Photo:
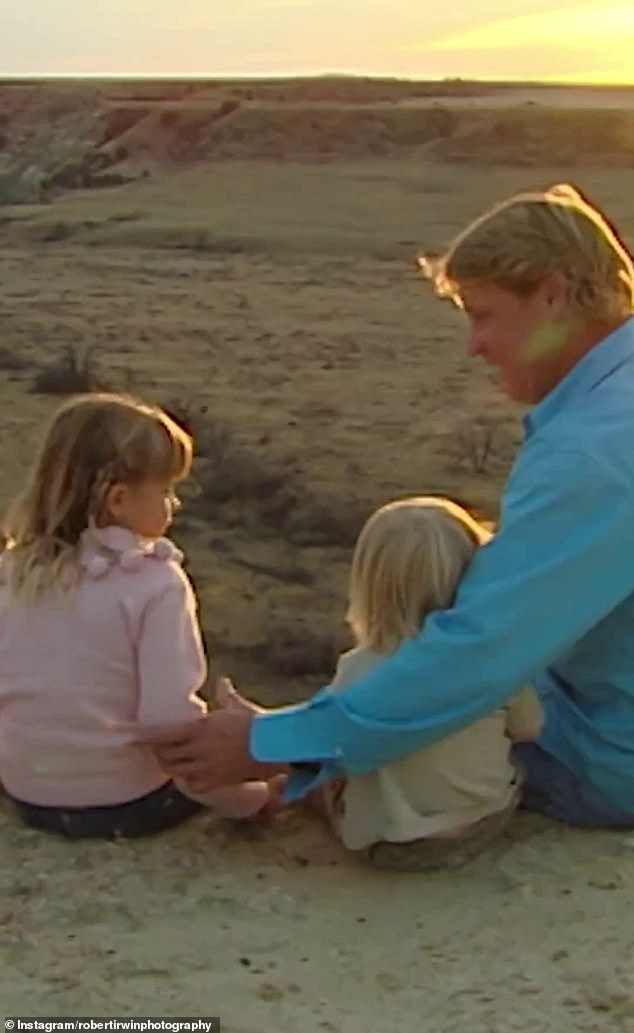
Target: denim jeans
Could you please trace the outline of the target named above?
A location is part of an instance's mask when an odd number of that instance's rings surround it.
[[[586,781],[572,772],[553,756],[546,753],[537,743],[517,743],[513,749],[513,754],[521,769],[524,777],[522,806],[578,827],[612,829],[634,829],[634,799],[632,803],[632,813],[628,813],[613,805]]]
[[[78,808],[34,806],[12,798],[12,802],[23,822],[32,828],[60,834],[72,839],[93,838],[134,838],[153,835],[178,825],[203,809],[202,804],[195,802],[180,792],[172,782],[167,783],[145,796],[121,805]]]

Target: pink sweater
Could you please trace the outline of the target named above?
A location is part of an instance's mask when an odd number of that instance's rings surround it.
[[[132,533],[113,527],[97,532],[85,532],[79,550],[81,577],[77,590],[66,594],[48,592],[26,609],[12,599],[6,578],[12,560],[9,551],[0,558],[0,781],[11,796],[28,803],[45,806],[98,806],[125,803],[155,790],[167,780],[150,751],[133,743],[142,729],[197,719],[205,712],[205,705],[193,695],[206,679],[206,663],[200,635],[195,597],[189,580],[181,568],[182,555],[168,539],[142,544]]]

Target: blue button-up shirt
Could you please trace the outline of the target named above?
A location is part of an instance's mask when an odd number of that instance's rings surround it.
[[[251,752],[259,760],[314,764],[314,769],[296,769],[286,795],[291,799],[338,773],[363,774],[457,732],[491,712],[529,682],[536,686],[547,714],[541,745],[620,808],[634,814],[634,322],[633,318],[592,349],[526,419],[524,442],[504,492],[498,533],[479,551],[462,582],[452,608],[431,614],[418,637],[408,640],[370,674],[336,695],[323,690],[306,703],[256,717],[251,732]]]

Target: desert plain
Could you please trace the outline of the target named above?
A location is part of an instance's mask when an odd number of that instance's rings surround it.
[[[494,523],[501,491],[522,436],[522,410],[503,399],[487,371],[465,355],[466,329],[462,312],[434,298],[415,268],[417,253],[442,248],[474,215],[514,191],[572,181],[602,206],[634,246],[634,90],[327,79],[280,82],[0,82],[0,506],[4,511],[23,477],[43,421],[67,393],[102,386],[131,391],[165,406],[195,433],[198,456],[174,530],[197,588],[211,671],[228,673],[245,692],[268,706],[301,700],[326,682],[345,644],[346,577],[355,536],[374,506],[406,494],[448,493]],[[209,814],[153,841],[69,844],[21,828],[4,800],[0,808],[0,1011],[7,1016],[221,1016],[223,1033],[364,1033],[368,1030],[479,1033],[634,1033],[634,936],[628,914],[634,900],[634,835],[577,832],[528,814],[519,814],[505,839],[485,858],[459,872],[409,877],[373,872],[335,848],[323,828],[294,809],[269,826],[230,828]]]

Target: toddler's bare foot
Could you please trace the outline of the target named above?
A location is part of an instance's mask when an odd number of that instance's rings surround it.
[[[270,801],[269,783],[262,781],[244,782],[238,785],[222,787],[207,794],[206,802],[215,808],[219,815],[223,817],[238,820],[246,820],[262,813],[267,809]]]
[[[259,706],[241,695],[228,678],[219,678],[216,682],[214,696],[216,705],[222,709],[246,712],[254,714],[260,714],[265,712],[265,708]]]
[[[267,803],[261,812],[264,817],[272,817],[284,808],[283,794],[289,776],[285,774],[279,774],[268,780],[269,798]]]

